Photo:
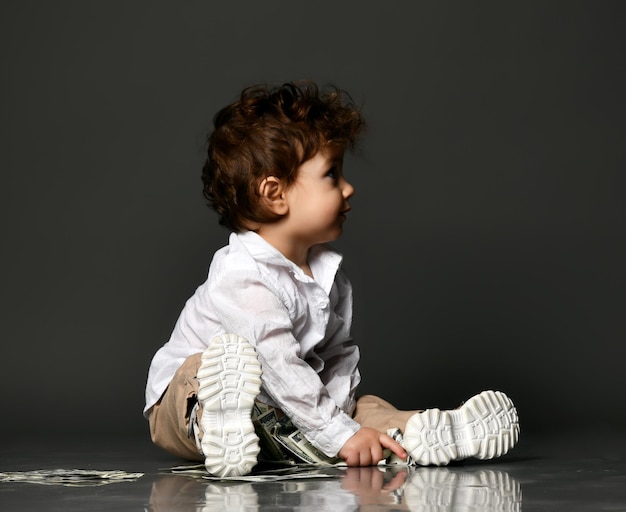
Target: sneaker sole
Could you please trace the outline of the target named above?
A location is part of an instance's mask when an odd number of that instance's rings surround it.
[[[517,412],[512,402],[504,393],[497,391],[484,391],[470,399],[458,409],[447,411],[436,409],[430,409],[412,416],[407,424],[404,436],[405,449],[409,452],[415,463],[421,465],[445,465],[452,461],[473,457],[479,459],[491,459],[505,454],[517,443],[519,436],[519,425]]]
[[[240,476],[249,473],[256,464],[259,451],[259,442],[250,416],[255,400],[259,393],[261,384],[261,368],[254,349],[246,339],[234,335],[228,334],[216,337],[202,355],[202,362],[197,375],[199,382],[198,397],[203,406],[201,425],[203,432],[201,443],[207,471],[214,476]]]

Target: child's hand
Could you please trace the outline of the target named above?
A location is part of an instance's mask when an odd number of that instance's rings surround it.
[[[399,457],[402,459],[407,459],[407,453],[398,443],[389,436],[371,428],[366,427],[362,427],[346,442],[339,452],[339,457],[345,460],[348,466],[365,466],[374,465],[383,459],[383,449],[388,448]]]

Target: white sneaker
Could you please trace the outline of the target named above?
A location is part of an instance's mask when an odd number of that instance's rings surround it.
[[[225,334],[214,338],[202,355],[202,362],[197,375],[199,382],[198,397],[204,408],[200,422],[203,433],[201,445],[207,471],[214,476],[239,476],[249,473],[257,463],[257,457],[260,450],[259,443],[251,418],[251,412],[261,385],[261,367],[254,349],[248,341],[241,337],[231,334]]]
[[[519,436],[519,425],[517,412],[512,402],[504,393],[497,391],[485,391],[467,400],[459,409],[447,411],[436,409],[430,409],[414,415],[408,420],[404,435],[404,447],[417,465],[446,465],[451,461],[460,460],[472,457],[480,459],[490,459],[504,455],[517,443]]]

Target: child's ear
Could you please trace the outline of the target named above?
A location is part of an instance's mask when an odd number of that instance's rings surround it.
[[[285,186],[283,181],[274,176],[268,176],[262,180],[259,186],[259,194],[263,203],[269,210],[278,215],[286,215],[288,211],[288,205],[285,194]]]

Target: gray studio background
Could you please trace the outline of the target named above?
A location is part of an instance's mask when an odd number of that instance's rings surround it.
[[[3,444],[18,434],[39,435],[60,432],[72,435],[144,433],[147,425],[141,415],[145,377],[152,354],[166,341],[185,300],[203,280],[213,252],[227,242],[227,234],[202,199],[200,177],[204,140],[214,113],[250,84],[308,78],[345,87],[363,107],[370,126],[359,152],[348,160],[346,172],[357,191],[343,238],[338,243],[355,289],[354,333],[362,347],[363,392],[376,393],[405,408],[453,406],[484,388],[504,389],[517,403],[524,431],[626,427],[624,354],[626,302],[624,176],[626,130],[624,4],[619,2],[286,2],[163,2],[5,1],[0,4],[1,100],[0,142],[2,249],[0,392]]]

